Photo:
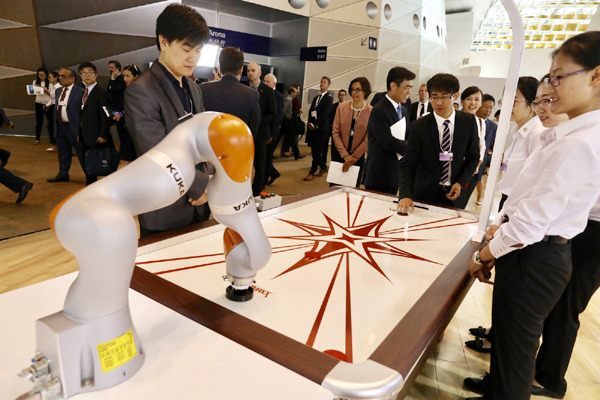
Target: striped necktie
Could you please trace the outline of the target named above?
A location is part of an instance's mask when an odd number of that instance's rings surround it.
[[[444,153],[450,153],[450,131],[449,126],[450,120],[444,120],[444,127],[442,139],[441,148]],[[440,180],[440,184],[444,185],[449,182],[450,161],[445,161],[443,167],[441,178]]]

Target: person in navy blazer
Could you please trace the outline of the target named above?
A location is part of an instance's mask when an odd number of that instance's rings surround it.
[[[80,140],[85,163],[85,155],[87,151],[97,146],[106,146],[114,148],[114,143],[110,131],[110,127],[112,120],[107,113],[112,104],[111,97],[108,91],[97,84],[97,68],[92,62],[85,62],[80,65],[78,69],[82,80],[86,87],[83,95],[80,117]],[[84,167],[84,172],[86,172],[86,185],[97,181],[97,176],[88,175]],[[88,93],[86,97],[86,90]]]
[[[449,74],[437,74],[429,80],[427,84],[433,106],[434,112],[413,122],[408,133],[408,146],[401,163],[398,212],[407,213],[413,206],[413,200],[461,208],[466,207],[466,201],[460,203],[456,201],[477,167],[479,160],[479,145],[478,128],[474,116],[460,111],[455,111],[452,104],[459,91],[459,83],[457,78]],[[450,164],[449,182],[445,185],[441,184],[444,163],[441,159],[442,148],[439,124],[443,126],[443,120],[453,121],[451,128],[451,148],[452,158]]]
[[[70,181],[69,171],[71,166],[72,152],[75,151],[83,170],[84,164],[82,148],[78,140],[80,125],[80,119],[81,103],[84,90],[81,86],[75,85],[76,74],[72,69],[62,68],[59,71],[59,81],[62,87],[55,91],[55,102],[54,131],[56,134],[56,143],[59,161],[59,171],[57,175],[51,178],[47,178],[48,182],[53,182]],[[65,96],[62,94],[66,90]]]
[[[490,120],[489,117],[495,105],[495,100],[493,96],[489,94],[484,94],[482,98],[482,105],[477,111],[476,115],[484,120],[486,129],[485,139],[486,149],[485,156],[477,175],[477,204],[483,204],[484,189],[481,181],[486,167],[488,166],[491,158],[490,151],[493,148],[495,141],[497,129],[497,124]]]
[[[329,77],[323,76],[320,81],[320,93],[312,99],[308,118],[306,138],[306,142],[311,148],[312,161],[310,171],[304,179],[306,181],[314,180],[314,176],[321,176],[328,170],[326,157],[328,144],[330,124],[329,120],[332,106],[333,106],[333,100],[328,91],[331,81]]]
[[[260,115],[259,96],[258,92],[239,82],[242,75],[244,56],[243,52],[233,47],[224,47],[219,54],[219,70],[223,76],[220,80],[204,83],[200,85],[205,111],[214,111],[227,113],[236,116],[247,124],[254,138],[257,134],[258,128],[261,117]]]
[[[402,104],[402,116],[406,121],[406,128],[409,124],[409,110],[404,106],[412,88],[412,81],[416,75],[404,67],[394,67],[388,73],[386,81],[387,89],[386,95],[373,106],[367,127],[368,133],[368,148],[365,175],[363,182],[366,189],[396,195],[398,188],[398,175],[399,165],[398,154],[403,155],[406,148],[407,142],[393,136],[390,128],[400,120],[397,107]]]

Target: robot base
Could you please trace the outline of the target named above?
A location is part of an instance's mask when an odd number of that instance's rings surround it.
[[[226,298],[233,301],[238,302],[243,302],[251,300],[253,298],[254,290],[250,285],[247,289],[235,289],[231,285],[226,288]]]
[[[59,378],[62,384],[62,393],[65,399],[79,393],[101,390],[116,385],[132,377],[143,365],[144,355],[139,338],[132,323],[129,308],[125,308],[111,315],[87,321],[77,321],[69,317],[62,311],[48,316],[36,321],[37,350],[41,355],[49,360],[51,378]]]

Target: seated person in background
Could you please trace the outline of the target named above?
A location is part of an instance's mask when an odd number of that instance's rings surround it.
[[[203,17],[190,7],[172,3],[159,15],[156,25],[156,40],[160,53],[158,60],[154,62],[149,70],[130,84],[125,92],[125,105],[126,125],[132,137],[137,155],[143,154],[160,142],[173,128],[193,114],[205,111],[199,86],[187,77],[193,73],[199,59],[202,46],[209,41],[209,29]],[[208,219],[210,213],[205,192],[212,166],[203,163],[197,165],[196,177],[189,191],[170,206],[139,216],[141,238],[163,231],[184,227]]]
[[[399,213],[406,213],[413,208],[413,199],[445,206],[463,208],[467,205],[455,203],[477,167],[480,158],[478,128],[474,115],[454,110],[453,104],[460,88],[458,78],[449,74],[437,74],[428,81],[427,85],[434,112],[414,122],[409,128],[407,149],[400,165],[400,191],[398,209]]]

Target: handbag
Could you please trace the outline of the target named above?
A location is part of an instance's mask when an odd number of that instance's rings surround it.
[[[85,156],[85,172],[87,176],[106,176],[117,170],[119,163],[119,153],[114,147],[95,147],[86,151]]]

